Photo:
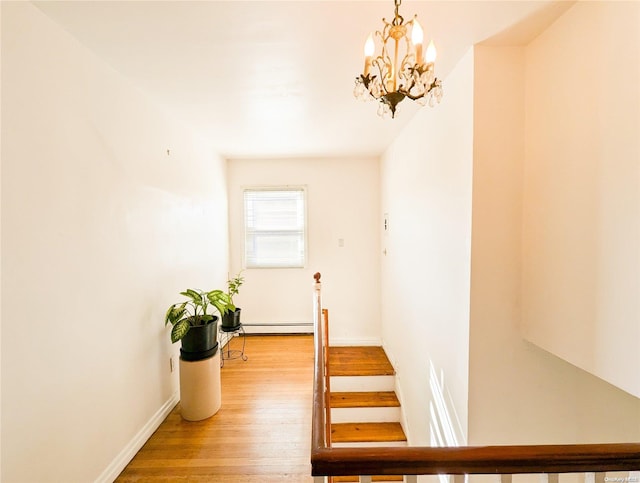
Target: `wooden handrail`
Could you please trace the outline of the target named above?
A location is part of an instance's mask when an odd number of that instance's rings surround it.
[[[316,273],[314,276],[315,281],[314,288],[313,306],[314,326],[314,376],[313,399],[312,430],[312,453],[314,448],[325,449],[331,446],[326,439],[326,435],[325,431],[327,424],[325,417],[326,412],[325,399],[325,384],[324,379],[325,361],[325,357],[323,345],[324,337],[322,333],[322,313],[320,273]]]
[[[325,443],[327,447],[331,447],[331,400],[330,402],[331,394],[331,383],[330,385],[331,376],[329,366],[329,318],[327,309],[322,308],[323,332],[324,371],[325,417]]]
[[[333,448],[326,439],[325,397],[323,333],[320,274],[317,272],[314,294],[314,321],[315,349],[312,428],[311,463],[313,476],[457,474],[504,474],[626,471],[640,471],[640,443],[589,444],[571,445],[537,445],[458,447],[393,447]]]

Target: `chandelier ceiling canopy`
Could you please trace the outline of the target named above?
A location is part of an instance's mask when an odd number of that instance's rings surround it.
[[[399,103],[406,98],[416,101],[420,104],[433,106],[441,100],[443,93],[441,81],[435,77],[434,68],[436,50],[432,40],[424,50],[424,32],[416,17],[405,23],[399,12],[401,0],[395,0],[395,12],[393,20],[389,23],[383,18],[384,28],[369,35],[365,43],[364,51],[365,59],[363,73],[356,78],[354,93],[355,97],[361,100],[379,100],[378,114],[384,117],[389,114],[394,118]],[[379,48],[376,50],[375,40],[379,41]]]

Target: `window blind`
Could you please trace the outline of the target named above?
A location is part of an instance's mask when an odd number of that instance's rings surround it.
[[[248,189],[244,191],[245,237],[245,263],[248,268],[287,268],[304,267],[305,263],[306,240],[305,231],[306,226],[305,193],[303,188],[287,189]]]

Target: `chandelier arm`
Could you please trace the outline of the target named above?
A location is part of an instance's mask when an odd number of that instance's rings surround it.
[[[402,63],[404,66],[405,62],[410,65],[415,64],[416,64],[417,60],[419,60],[415,58],[415,54],[413,53],[411,49],[412,45],[409,38],[406,35],[404,38],[405,42],[405,46],[407,54],[405,56]],[[411,59],[415,60],[412,64]]]
[[[390,92],[387,86],[387,81],[389,77],[390,70],[389,67],[391,64],[391,59],[386,54],[386,58],[381,55],[373,59],[372,63],[377,69],[379,74],[380,82],[384,94],[388,94]]]
[[[379,38],[380,43],[381,47],[381,53],[379,57],[388,57],[387,48],[387,42],[389,38],[389,31],[392,25],[385,22],[385,25],[382,31],[377,30],[374,35]]]
[[[422,94],[418,95],[413,95],[408,91],[398,91],[403,94],[408,98],[412,100],[417,100],[422,98],[426,96],[435,88],[439,86],[440,82],[438,79],[435,79],[430,85]]]
[[[380,59],[389,58],[387,51],[387,46],[388,32],[387,32],[390,27],[387,23],[382,31],[376,31],[374,35],[379,38],[381,47],[381,54],[376,58]]]

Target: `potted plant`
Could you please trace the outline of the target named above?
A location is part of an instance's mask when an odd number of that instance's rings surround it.
[[[236,329],[240,326],[240,317],[241,309],[234,304],[233,297],[239,293],[239,287],[243,285],[244,279],[241,275],[242,271],[235,276],[227,281],[227,295],[229,302],[228,311],[222,315],[222,331],[232,331]]]
[[[189,300],[171,305],[165,315],[165,325],[172,324],[171,337],[172,344],[181,340],[181,356],[183,360],[194,361],[205,359],[215,354],[218,346],[217,339],[217,325],[218,317],[211,312],[216,309],[223,317],[228,311],[236,309],[232,305],[230,296],[222,290],[214,290],[207,292],[196,289],[188,289],[180,294],[184,296]]]

